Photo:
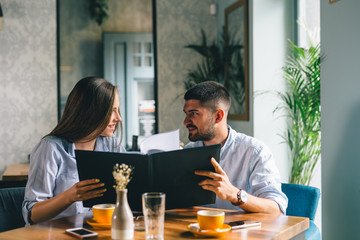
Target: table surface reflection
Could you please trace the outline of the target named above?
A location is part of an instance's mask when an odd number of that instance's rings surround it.
[[[238,211],[224,210],[226,214],[225,218],[225,222],[244,220],[253,220],[261,222],[261,227],[229,231],[218,239],[288,239],[294,238],[299,239],[303,239],[305,230],[309,227],[309,222],[308,218],[266,214],[258,213],[245,213]],[[65,233],[65,229],[77,227],[84,227],[100,234],[97,239],[111,239],[111,229],[95,229],[85,222],[93,216],[90,214],[80,214],[74,216],[58,219],[37,224],[0,233],[0,239],[64,239],[77,239]],[[165,220],[164,239],[201,239],[206,237],[195,236],[187,230],[187,226],[191,223],[196,222],[196,211],[203,209],[207,209],[202,207],[194,207],[190,208],[171,210],[166,211]],[[134,239],[145,239],[145,232],[141,229],[137,229],[134,233]]]

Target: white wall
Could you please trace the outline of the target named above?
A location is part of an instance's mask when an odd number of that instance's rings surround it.
[[[253,65],[251,66],[253,104],[252,108],[253,112],[253,136],[265,142],[272,150],[276,160],[280,173],[282,182],[288,182],[291,171],[292,162],[291,162],[288,148],[279,135],[284,133],[286,125],[285,118],[282,118],[280,112],[274,114],[273,110],[277,107],[280,102],[276,96],[268,92],[280,91],[285,90],[285,81],[283,78],[281,70],[285,63],[287,53],[288,39],[294,40],[294,34],[296,22],[294,18],[295,8],[295,1],[281,0],[252,0],[250,5],[252,20],[251,18],[252,25],[251,29],[252,35],[250,60]],[[321,179],[320,162],[314,172],[314,176],[311,185],[321,189]],[[315,224],[321,229],[321,204],[319,204],[315,219]]]
[[[275,156],[277,165],[280,171],[282,182],[288,182],[290,173],[291,163],[289,160],[287,145],[281,143],[282,139],[279,135],[285,128],[285,119],[273,114],[273,111],[279,103],[279,99],[269,92],[284,89],[284,82],[281,71],[282,66],[284,66],[287,52],[288,39],[293,39],[295,22],[294,17],[294,2],[285,0],[249,0],[249,7],[249,64],[250,92],[249,90],[250,102],[250,121],[229,121],[229,123],[235,130],[257,138],[261,140],[271,148]]]
[[[253,43],[252,50],[252,61],[253,65],[252,69],[253,77],[253,102],[254,136],[267,144],[272,150],[275,156],[277,165],[280,171],[282,182],[288,182],[291,165],[289,158],[287,146],[279,135],[283,133],[286,125],[285,118],[280,117],[280,114],[273,115],[273,110],[279,105],[279,99],[272,93],[263,93],[267,91],[272,92],[279,90],[284,90],[285,81],[282,76],[281,69],[284,66],[287,54],[288,39],[293,39],[294,27],[294,2],[285,0],[254,0],[252,7],[252,19],[253,23],[252,30]]]
[[[56,0],[1,0],[3,12],[3,28],[0,32],[0,126],[0,177],[9,164],[27,162],[27,156],[38,141],[55,126],[57,119],[57,108],[56,53]]]
[[[321,93],[322,115],[322,199],[323,239],[329,240],[334,239],[360,239],[359,225],[360,207],[360,130],[360,77],[359,73],[360,61],[360,30],[359,26],[360,18],[360,0],[341,0],[331,5],[326,1],[321,1],[321,51],[325,58],[321,65]]]

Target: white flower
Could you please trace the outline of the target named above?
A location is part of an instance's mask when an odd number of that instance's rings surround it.
[[[128,183],[130,182],[132,173],[134,169],[134,167],[133,166],[129,166],[123,163],[121,165],[117,164],[115,164],[113,172],[113,176],[115,180],[116,184],[114,187],[117,190],[125,189]]]

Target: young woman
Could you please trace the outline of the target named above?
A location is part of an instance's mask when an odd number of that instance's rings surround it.
[[[119,152],[125,152],[125,149],[118,143],[113,135],[118,128],[119,123],[122,129],[120,112],[119,111],[119,98],[117,92],[117,88],[107,81],[101,78],[92,77],[88,77],[79,81],[71,92],[66,103],[63,115],[58,124],[49,134],[45,136],[33,150],[30,156],[30,167],[29,176],[25,192],[25,196],[23,204],[23,213],[24,219],[27,225],[55,218],[73,215],[79,213],[90,210],[82,206],[82,201],[100,196],[107,190],[103,188],[104,184],[97,179],[92,179],[79,181],[75,157],[75,149],[80,150],[89,150]]]

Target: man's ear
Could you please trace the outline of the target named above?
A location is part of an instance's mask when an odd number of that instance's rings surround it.
[[[222,121],[225,115],[225,113],[223,109],[219,109],[216,111],[216,115],[215,118],[216,116],[215,120],[216,119],[215,123],[218,123]]]

